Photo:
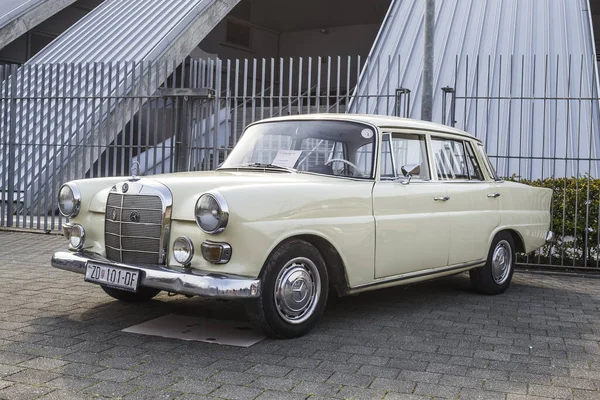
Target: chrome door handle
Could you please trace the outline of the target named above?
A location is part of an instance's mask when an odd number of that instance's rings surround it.
[[[434,200],[437,201],[444,201],[444,202],[449,200],[451,198],[448,196],[441,196],[439,197],[434,197]]]
[[[492,198],[496,198],[500,196],[500,193],[491,193],[486,195],[488,196],[486,197]]]

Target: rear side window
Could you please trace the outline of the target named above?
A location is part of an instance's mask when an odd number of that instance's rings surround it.
[[[432,138],[432,148],[433,156],[437,171],[437,176],[439,180],[483,180],[484,178],[472,148],[470,144],[463,141],[457,140],[438,138]]]
[[[495,170],[492,165],[482,145],[478,143],[477,148],[477,149],[489,174],[494,180],[500,180],[497,175]]]

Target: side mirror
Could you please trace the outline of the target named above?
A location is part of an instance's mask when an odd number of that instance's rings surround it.
[[[407,176],[408,180],[407,181],[403,181],[402,184],[409,184],[411,180],[412,176],[421,174],[420,173],[420,164],[408,164],[401,167],[401,171],[406,178]]]

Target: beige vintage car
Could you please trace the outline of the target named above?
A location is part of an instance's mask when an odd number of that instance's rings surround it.
[[[68,251],[55,253],[51,261],[54,267],[83,274],[86,281],[100,285],[108,295],[123,301],[147,301],[162,291],[187,295],[244,300],[250,318],[269,335],[276,337],[295,337],[309,332],[319,320],[331,291],[343,295],[425,280],[468,271],[475,290],[492,295],[504,292],[511,282],[516,254],[532,252],[553,238],[549,230],[551,190],[499,180],[479,141],[469,134],[443,125],[390,117],[333,114],[296,116],[268,119],[250,125],[229,157],[216,171],[180,173],[141,177],[118,177],[76,180],[63,185],[59,194],[60,212],[70,219],[63,231],[71,246]]]

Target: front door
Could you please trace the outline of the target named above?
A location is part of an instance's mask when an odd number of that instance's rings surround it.
[[[446,185],[431,181],[431,177],[427,154],[425,135],[393,133],[384,135],[380,163],[380,180],[375,185],[373,191],[373,206],[376,231],[375,278],[382,278],[427,269],[447,266],[449,239],[449,230],[446,195]],[[414,175],[409,182],[402,172],[402,166],[419,165],[419,173]]]

